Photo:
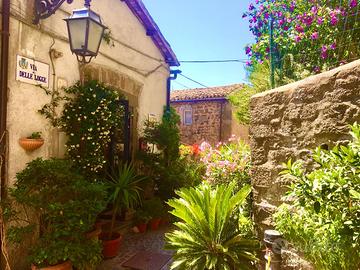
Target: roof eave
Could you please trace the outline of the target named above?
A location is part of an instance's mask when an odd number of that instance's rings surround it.
[[[181,66],[178,60],[169,43],[168,43],[155,22],[144,5],[141,0],[120,0],[125,2],[132,12],[139,20],[145,28],[147,35],[151,37],[154,43],[159,49],[165,59],[166,63],[170,66]]]
[[[218,97],[216,98],[204,98],[192,99],[188,99],[180,100],[182,99],[176,100],[170,100],[170,103],[190,103],[203,102],[207,102],[211,101],[216,102],[225,101],[229,100],[225,97]]]

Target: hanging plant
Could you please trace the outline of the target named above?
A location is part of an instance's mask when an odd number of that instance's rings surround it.
[[[87,174],[91,174],[103,172],[106,162],[106,151],[111,140],[114,130],[123,126],[123,108],[118,104],[122,97],[117,90],[96,81],[91,81],[81,85],[79,82],[72,86],[65,89],[65,92],[73,96],[64,106],[63,114],[61,118],[61,126],[68,136],[67,149],[70,159]]]

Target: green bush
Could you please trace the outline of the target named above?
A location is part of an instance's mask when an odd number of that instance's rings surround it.
[[[360,268],[360,137],[360,128],[359,124],[353,124],[352,131],[353,141],[346,146],[337,146],[328,151],[318,148],[314,153],[313,158],[317,166],[310,171],[304,170],[300,161],[294,162],[289,161],[286,165],[287,169],[282,173],[294,180],[289,193],[285,199],[289,202],[282,205],[274,216],[276,227],[295,247],[305,254],[306,258],[312,262],[317,269],[326,270],[352,270]]]
[[[149,121],[145,122],[145,127],[143,133],[144,138],[148,146],[147,151],[138,153],[138,158],[142,161],[148,176],[154,180],[157,190],[157,194],[161,199],[165,201],[175,196],[175,190],[184,187],[189,187],[199,183],[200,179],[198,173],[198,168],[193,162],[181,157],[179,149],[180,145],[180,133],[178,125],[180,119],[175,110],[172,107],[169,113],[165,111],[161,122],[157,122]]]
[[[168,203],[173,209],[171,213],[181,221],[175,223],[177,229],[170,233],[166,234],[167,248],[175,251],[173,258],[174,260],[171,269],[187,269],[208,270],[227,269],[231,270],[240,269],[253,269],[256,258],[255,254],[259,247],[259,242],[249,237],[249,233],[248,229],[240,230],[248,227],[249,221],[244,217],[240,217],[234,214],[239,212],[238,208],[242,206],[251,190],[250,186],[245,186],[237,193],[233,195],[234,184],[226,185],[220,185],[213,188],[206,184],[203,184],[196,188],[182,189],[176,192],[179,198],[171,200]]]
[[[94,80],[81,85],[79,82],[63,90],[66,94],[71,95],[71,98],[66,98],[62,115],[58,125],[65,131],[68,136],[68,140],[66,144],[69,157],[72,161],[79,168],[90,178],[90,176],[94,178],[99,174],[103,174],[106,168],[107,159],[105,155],[106,151],[111,141],[111,137],[117,129],[122,130],[124,112],[123,107],[119,105],[120,99],[124,97],[115,89]]]
[[[7,231],[8,239],[12,242],[21,244],[24,238],[39,233],[39,237],[31,248],[29,260],[34,264],[40,266],[53,265],[70,259],[78,269],[85,269],[89,262],[95,265],[101,260],[101,248],[98,242],[86,238],[86,233],[92,229],[97,216],[105,207],[105,198],[106,194],[104,186],[98,183],[90,183],[79,174],[73,170],[72,164],[66,160],[53,159],[45,160],[38,158],[29,163],[25,169],[17,174],[17,180],[14,186],[9,189],[9,199],[2,204],[4,220],[10,225]]]

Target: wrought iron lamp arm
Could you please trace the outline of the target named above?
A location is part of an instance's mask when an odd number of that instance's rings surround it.
[[[49,17],[54,14],[57,10],[65,1],[69,4],[70,4],[74,1],[72,0],[35,0],[35,17],[33,21],[34,24],[38,24],[41,19],[45,19]],[[84,6],[88,8],[90,7],[90,4],[91,0],[85,0],[85,2]]]

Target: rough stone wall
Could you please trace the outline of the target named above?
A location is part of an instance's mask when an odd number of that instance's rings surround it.
[[[360,122],[360,60],[359,60],[325,73],[310,77],[304,80],[253,96],[251,100],[251,114],[250,137],[252,153],[252,182],[254,193],[254,206],[255,220],[259,230],[259,237],[263,237],[263,231],[271,226],[270,214],[280,203],[281,198],[286,190],[278,175],[281,170],[281,164],[290,158],[294,159],[303,158],[310,154],[308,150],[320,145],[326,145],[331,147],[337,142],[349,139],[348,130],[348,125],[356,121]]]
[[[177,103],[172,103],[172,105],[180,116],[181,120],[180,126],[181,140],[182,143],[189,144],[200,143],[206,140],[208,142],[212,144],[216,144],[221,140],[220,137],[221,112],[222,110],[223,102],[215,101],[206,101],[202,102],[197,102],[189,103],[185,102]],[[184,125],[184,110],[192,110],[192,125]]]
[[[175,108],[181,119],[180,128],[182,143],[189,144],[199,143],[206,141],[212,144],[215,144],[219,142],[228,140],[233,134],[247,142],[249,141],[248,136],[248,126],[239,125],[233,116],[232,107],[228,101],[202,101],[200,102],[173,102],[171,105]],[[192,125],[184,125],[184,110],[192,110]]]

